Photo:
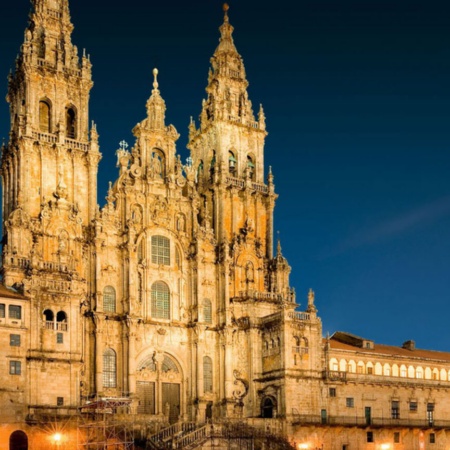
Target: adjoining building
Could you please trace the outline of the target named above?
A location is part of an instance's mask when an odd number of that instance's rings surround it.
[[[226,6],[219,42],[211,60],[206,99],[202,101],[199,122],[191,121],[189,128],[190,157],[184,165],[176,151],[177,130],[165,122],[166,105],[162,98],[156,69],[146,117],[132,129],[136,139],[130,151],[123,144],[117,152],[118,177],[109,189],[105,207],[97,206],[97,174],[100,155],[96,125],[89,125],[89,95],[92,87],[91,62],[72,43],[68,0],[32,0],[33,9],[8,90],[11,120],[10,141],[2,147],[1,166],[3,194],[3,284],[0,288],[0,419],[0,450],[46,449],[55,444],[70,448],[95,448],[85,440],[100,433],[88,415],[114,415],[114,426],[100,445],[130,448],[130,437],[123,438],[123,429],[132,430],[153,449],[170,443],[177,448],[211,447],[213,440],[236,435],[236,430],[253,438],[250,429],[288,440],[298,448],[347,450],[447,448],[450,443],[450,354],[416,349],[412,340],[399,347],[385,346],[341,331],[324,340],[312,290],[308,295],[306,310],[300,312],[289,279],[291,268],[282,254],[280,241],[274,254],[273,217],[276,198],[273,173],[264,164],[266,120],[262,106],[255,115],[247,91],[248,84],[243,62],[234,44]]]

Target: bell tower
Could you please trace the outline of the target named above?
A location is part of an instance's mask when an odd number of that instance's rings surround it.
[[[32,0],[32,9],[29,22],[15,66],[9,77],[7,100],[10,106],[11,127],[8,144],[2,147],[1,168],[3,195],[3,283],[21,290],[30,301],[30,313],[29,388],[28,404],[37,406],[63,403],[69,407],[76,405],[79,399],[79,386],[69,381],[80,378],[80,370],[83,357],[83,325],[79,307],[89,302],[93,269],[89,228],[97,209],[97,171],[100,158],[97,132],[94,123],[89,133],[88,103],[91,87],[91,63],[84,53],[80,60],[77,47],[71,41],[73,26],[70,19],[68,0]],[[60,380],[60,392],[42,391],[36,387],[56,378]],[[30,410],[31,415],[38,413]]]
[[[12,253],[30,260],[33,247],[29,235],[23,242],[8,224],[17,214],[33,222],[42,222],[49,209],[62,209],[74,216],[85,226],[94,218],[97,201],[97,169],[100,158],[97,140],[98,136],[94,124],[89,137],[88,120],[88,110],[89,94],[93,84],[91,80],[91,62],[84,54],[80,61],[77,47],[71,43],[72,26],[67,0],[32,0],[32,11],[15,67],[9,78],[7,99],[10,105],[11,127],[8,146],[3,146],[1,164],[3,191],[4,254]],[[6,259],[3,269],[7,285],[19,282],[21,277],[15,270],[10,271]]]

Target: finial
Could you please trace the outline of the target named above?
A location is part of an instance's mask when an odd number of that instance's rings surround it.
[[[154,89],[157,90],[159,86],[157,79],[158,71],[158,69],[156,68],[154,68],[153,71],[154,80],[153,85]]]
[[[277,256],[281,256],[282,252],[281,254],[281,246],[280,237],[280,233],[281,232],[277,231]]]
[[[226,3],[223,4],[224,17],[224,21],[227,22],[228,22],[228,15],[229,5]]]
[[[122,151],[126,151],[129,145],[128,144],[126,141],[122,140],[119,144],[120,147]]]

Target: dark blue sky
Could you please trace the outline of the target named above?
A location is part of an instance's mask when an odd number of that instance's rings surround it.
[[[299,303],[305,304],[308,288],[313,287],[325,332],[347,331],[388,344],[399,345],[407,339],[415,339],[418,347],[450,351],[450,6],[446,0],[309,0],[266,2],[251,0],[230,0],[230,20],[235,28],[234,37],[238,51],[243,56],[250,86],[249,92],[255,111],[261,102],[267,115],[266,168],[272,165],[279,197],[276,209],[276,229],[280,231],[283,252],[292,266],[291,284],[296,288]],[[158,66],[161,93],[167,104],[167,123],[173,123],[182,135],[177,149],[185,160],[188,117],[198,118],[211,56],[217,44],[222,16],[222,1],[172,1],[130,0],[121,3],[108,0],[71,0],[71,12],[75,29],[73,40],[80,50],[85,47],[92,58],[94,79],[90,115],[98,124],[102,156],[99,180],[99,203],[103,205],[108,181],[117,178],[114,153],[121,139],[133,143],[131,128],[145,117],[145,104],[151,92],[152,68]],[[29,8],[28,0],[15,0],[13,11],[10,2],[1,0],[0,59],[1,90],[6,95],[6,77],[22,41]],[[10,124],[6,102],[0,109],[0,136],[7,136]]]

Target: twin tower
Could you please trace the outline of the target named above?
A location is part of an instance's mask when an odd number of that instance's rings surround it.
[[[10,74],[7,98],[10,106],[11,126],[9,142],[2,149],[1,168],[3,187],[3,283],[23,295],[24,350],[20,380],[21,400],[15,403],[15,417],[37,418],[49,409],[63,415],[75,413],[80,405],[97,395],[129,398],[132,413],[170,422],[232,416],[249,417],[289,415],[289,383],[296,383],[292,374],[320,372],[320,350],[321,328],[311,292],[306,313],[296,313],[295,295],[289,284],[290,268],[280,249],[273,255],[273,214],[276,196],[271,172],[265,179],[264,141],[267,134],[263,108],[255,115],[247,91],[248,84],[243,62],[234,44],[226,4],[219,43],[214,53],[198,123],[191,121],[189,128],[190,157],[184,166],[174,146],[179,136],[174,126],[165,124],[166,105],[160,93],[156,69],[146,117],[132,129],[136,139],[131,151],[118,149],[118,177],[108,190],[107,203],[101,209],[97,204],[97,176],[100,153],[96,125],[89,123],[89,97],[92,86],[91,63],[71,41],[72,26],[67,0],[32,0],[33,7],[14,71]]]

